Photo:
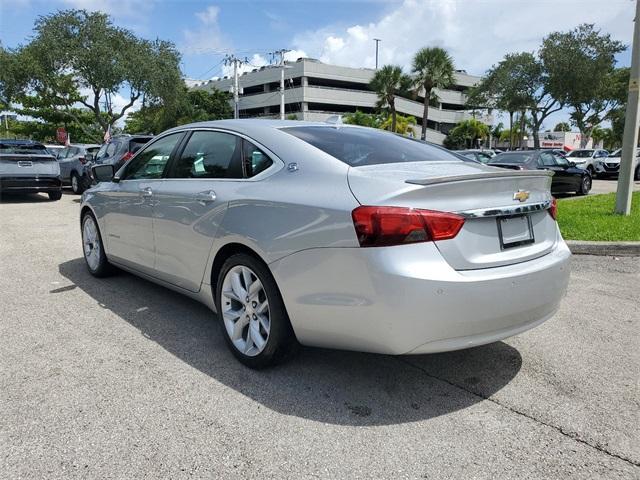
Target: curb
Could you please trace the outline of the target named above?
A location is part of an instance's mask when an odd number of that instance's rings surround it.
[[[595,241],[589,241],[567,240],[566,242],[573,254],[580,255],[614,256],[640,256],[640,242],[609,242],[603,241],[599,242]]]

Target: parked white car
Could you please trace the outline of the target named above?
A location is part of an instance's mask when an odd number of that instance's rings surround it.
[[[567,158],[574,163],[578,167],[588,170],[592,177],[597,177],[597,172],[595,166],[597,162],[607,158],[609,155],[608,151],[603,149],[577,149],[579,150],[574,150],[567,155]]]
[[[606,158],[599,159],[594,166],[597,175],[605,177],[618,177],[622,153],[622,149],[617,149]],[[640,180],[640,147],[636,152],[636,161],[634,173],[634,178],[636,181]]]

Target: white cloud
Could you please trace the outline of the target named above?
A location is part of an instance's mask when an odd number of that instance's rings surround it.
[[[218,16],[220,9],[216,6],[212,5],[207,7],[204,11],[196,13],[197,18],[205,25],[213,25],[217,24]]]
[[[604,31],[627,43],[631,40],[634,3],[629,1],[618,2],[597,0],[566,0],[554,2],[538,2],[511,0],[464,1],[460,0],[405,0],[402,4],[385,14],[376,22],[343,26],[329,26],[297,35],[293,40],[294,46],[325,62],[357,67],[375,67],[375,38],[381,38],[379,57],[380,64],[393,63],[409,67],[412,55],[422,46],[438,45],[447,49],[453,57],[457,68],[464,69],[474,74],[480,74],[501,59],[506,52],[535,51],[544,36],[553,31],[568,30],[581,23],[594,23]]]
[[[219,26],[218,20],[220,9],[216,6],[212,5],[203,10],[195,14],[198,24],[195,28],[186,29],[182,32],[184,40],[179,49],[186,54],[193,54],[216,53],[228,48],[228,42],[226,38],[222,33]]]

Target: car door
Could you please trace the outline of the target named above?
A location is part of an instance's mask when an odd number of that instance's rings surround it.
[[[108,226],[107,237],[109,257],[117,263],[133,268],[149,275],[153,275],[155,270],[155,244],[152,217],[155,191],[161,182],[167,165],[171,156],[183,137],[183,133],[174,133],[162,137],[147,146],[133,158],[118,180],[116,186],[109,194],[118,204],[117,213],[111,215]]]
[[[71,147],[65,147],[58,152],[56,157],[60,166],[60,174],[63,181],[68,181],[70,174],[70,163],[69,159],[71,156]]]
[[[166,178],[154,193],[154,229],[156,244],[156,269],[158,277],[168,282],[191,291],[199,291],[213,241],[226,210],[229,200],[235,196],[236,191],[243,181],[242,154],[242,138],[227,132],[212,130],[196,130],[191,133],[169,169]]]
[[[539,154],[538,163],[539,168],[555,172],[552,178],[552,186],[551,188],[552,192],[566,192],[568,187],[567,182],[567,176],[564,168],[557,163],[555,157],[552,153],[543,151]]]

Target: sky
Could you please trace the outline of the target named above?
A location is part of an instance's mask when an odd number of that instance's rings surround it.
[[[157,37],[174,42],[182,55],[182,71],[187,78],[205,79],[230,73],[222,60],[227,53],[250,60],[249,69],[270,62],[269,53],[282,48],[291,50],[286,57],[293,60],[301,56],[316,58],[324,62],[356,67],[373,67],[375,63],[375,38],[381,39],[379,58],[380,64],[393,63],[408,68],[413,54],[422,46],[442,46],[450,52],[457,68],[480,76],[507,53],[537,50],[543,37],[554,31],[569,30],[581,23],[591,23],[626,44],[631,43],[635,0],[331,0],[255,0],[251,1],[157,0],[0,0],[0,40],[5,47],[14,47],[28,42],[36,18],[62,9],[81,8],[109,13],[116,24],[129,29],[139,36],[152,39]],[[619,66],[630,65],[629,51],[618,56]],[[557,121],[566,119],[565,111],[548,120],[550,129]]]

